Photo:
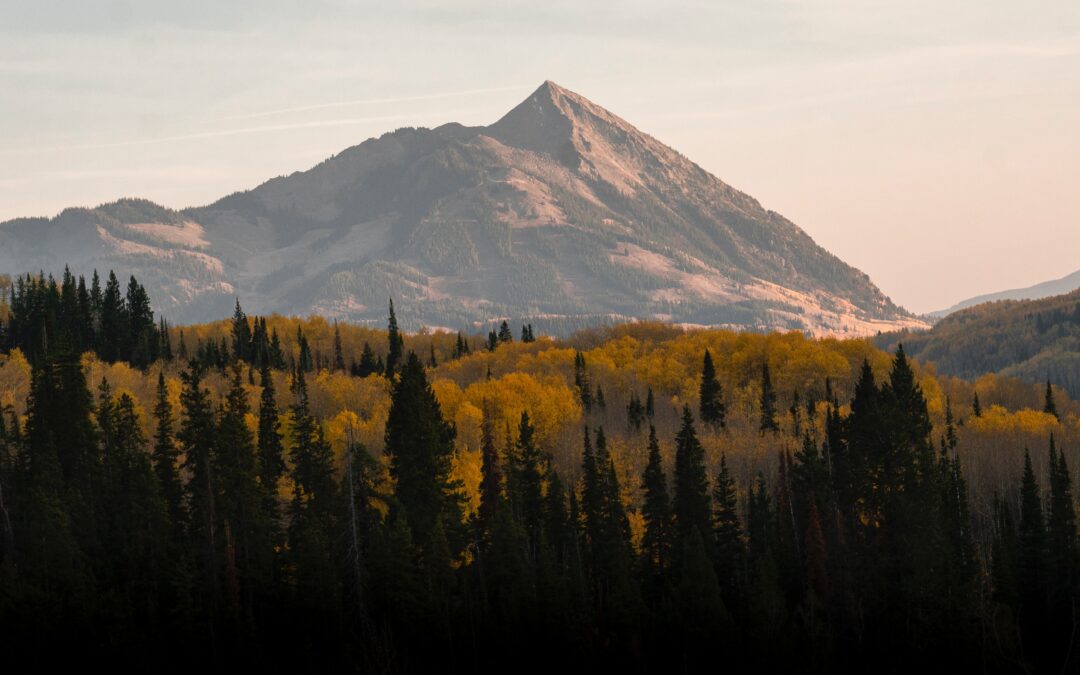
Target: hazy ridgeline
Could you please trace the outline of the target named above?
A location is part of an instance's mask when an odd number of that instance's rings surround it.
[[[878,349],[866,340],[813,340],[796,333],[750,334],[642,323],[582,332],[562,341],[535,335],[528,325],[494,326],[490,335],[400,334],[391,308],[389,331],[278,316],[249,319],[238,306],[232,320],[179,328],[155,320],[139,283],[94,282],[21,279],[0,308],[0,531],[0,624],[14,659],[46,659],[58,639],[122,666],[352,666],[384,672],[507,668],[574,663],[657,671],[717,669],[719,663],[816,670],[907,669],[921,665],[1060,672],[1076,667],[1077,542],[1071,477],[1080,458],[1080,407],[1063,391],[990,374],[971,384]]]

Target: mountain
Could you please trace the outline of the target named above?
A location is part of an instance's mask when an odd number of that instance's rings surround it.
[[[249,313],[318,313],[359,322],[384,323],[388,296],[394,296],[404,327],[483,327],[501,318],[527,319],[545,331],[562,332],[597,323],[637,319],[656,319],[686,324],[800,330],[817,335],[852,335],[926,325],[885,297],[867,276],[823,249],[794,224],[601,107],[553,83],[547,82],[492,126],[406,128],[360,143],[308,170],[277,178],[204,207],[173,211],[141,200],[126,200],[92,209],[69,209],[52,219],[22,219],[0,224],[0,272],[57,271],[66,262],[74,269],[111,268],[140,277],[163,313],[175,322],[217,317],[238,296]]]
[[[918,333],[902,332],[883,334],[874,339],[880,348],[893,349],[902,342],[906,351],[921,360],[934,363],[939,373],[972,380],[990,372],[1033,382],[1050,381],[1068,390],[1074,398],[1080,398],[1080,288],[1070,293],[1036,300],[1005,300],[986,303],[952,313],[935,324],[932,330]]]
[[[936,318],[947,316],[962,309],[989,302],[1005,300],[1035,300],[1065,294],[1080,288],[1080,270],[1059,279],[1049,281],[1025,288],[1008,290],[979,296],[962,301],[947,309],[931,312],[928,316]]]

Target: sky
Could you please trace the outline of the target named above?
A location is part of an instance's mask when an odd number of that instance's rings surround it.
[[[267,179],[307,168],[345,148],[399,127],[492,123],[548,78],[601,104],[802,227],[820,244],[865,272],[895,301],[916,312],[941,309],[969,296],[1046,281],[1080,269],[1080,3],[1075,0],[675,0],[415,1],[347,2],[343,0],[69,0],[0,0],[0,221],[138,196],[175,208],[202,205]]]

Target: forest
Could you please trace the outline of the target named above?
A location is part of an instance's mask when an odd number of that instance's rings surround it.
[[[309,317],[248,317],[237,300],[231,319],[177,327],[156,316],[140,282],[66,274],[59,280],[41,275],[14,278],[0,304],[0,631],[6,663],[45,664],[72,656],[124,670],[256,669],[267,671],[328,668],[384,673],[597,668],[647,672],[693,672],[731,668],[828,672],[959,668],[987,672],[1076,672],[1080,570],[1072,474],[1080,458],[1080,407],[1062,387],[990,374],[960,380],[910,356],[905,344],[884,352],[868,340],[811,339],[799,333],[739,333],[640,322],[581,331],[563,340],[538,334],[528,321],[500,320],[487,331],[402,333],[388,298],[386,331]]]
[[[902,341],[911,356],[936,363],[941,372],[967,378],[976,378],[987,373],[996,373],[1033,382],[1049,381],[1068,390],[1075,396],[1080,392],[1080,289],[1067,294],[1034,300],[996,301],[961,310],[942,319],[929,331],[921,333],[889,333],[877,337],[874,342],[886,349],[893,349]]]

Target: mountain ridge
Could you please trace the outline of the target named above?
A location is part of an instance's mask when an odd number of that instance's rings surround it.
[[[979,295],[957,303],[946,309],[931,312],[927,316],[938,318],[942,318],[958,311],[986,303],[1007,300],[1037,300],[1065,294],[1080,288],[1080,270],[1063,277],[1039,283],[1031,286],[1011,289]]]
[[[399,299],[399,317],[406,327],[478,327],[502,318],[534,318],[549,331],[562,332],[605,321],[659,319],[683,324],[802,330],[817,335],[850,335],[926,325],[883,295],[866,276],[818,246],[805,232],[749,195],[732,188],[674,150],[588,99],[549,81],[491,125],[477,128],[450,123],[434,128],[402,128],[352,146],[306,170],[280,176],[207,205],[175,211],[141,200],[123,200],[91,209],[68,209],[55,219],[20,219],[0,225],[0,271],[56,271],[58,265],[109,267],[137,273],[173,320],[202,320],[239,297],[250,312],[318,313],[359,322],[382,322],[387,295]]]

